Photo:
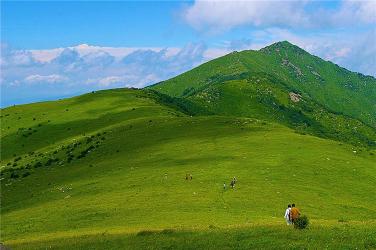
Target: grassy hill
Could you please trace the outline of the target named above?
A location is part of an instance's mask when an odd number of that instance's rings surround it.
[[[249,61],[259,66],[259,72],[248,74],[247,53],[264,54],[266,58],[278,57],[275,51],[281,46],[286,46],[298,55],[307,53],[289,44],[281,43],[259,50],[231,54],[208,63],[173,79],[146,89],[118,89],[94,92],[68,99],[10,107],[1,110],[1,242],[12,249],[189,249],[311,248],[315,249],[376,248],[376,242],[376,191],[376,151],[371,141],[376,132],[368,116],[352,115],[345,105],[342,110],[334,109],[337,102],[330,104],[315,98],[312,90],[293,89],[293,84],[299,85],[291,72],[289,85],[261,72],[264,63]],[[295,203],[311,221],[309,229],[300,231],[284,225],[284,211],[287,203]],[[228,188],[234,175],[238,180],[235,189]],[[364,109],[371,115],[373,110],[366,106],[372,99],[366,99]],[[192,174],[192,180],[186,180],[186,174]],[[354,100],[363,98],[359,91]]]
[[[282,123],[301,132],[348,142],[366,144],[372,146],[376,146],[376,78],[351,72],[332,63],[311,55],[298,47],[287,42],[279,42],[258,51],[251,50],[232,53],[209,62],[174,78],[149,87],[159,92],[189,100],[205,108],[210,112],[215,114],[239,116],[257,118]]]
[[[306,240],[311,239],[313,246],[335,245],[352,246],[376,246],[374,233],[376,208],[374,183],[376,179],[375,152],[330,140],[300,134],[285,126],[256,119],[219,116],[192,116],[173,105],[164,105],[161,97],[150,91],[119,89],[92,93],[65,100],[12,107],[2,110],[1,240],[14,249],[43,248],[50,245],[54,248],[83,248],[87,246],[119,248],[147,248],[148,242],[156,247],[184,248],[188,242],[199,247],[215,248],[218,244],[232,248],[240,243],[243,249],[251,246],[260,247],[275,241],[286,247],[304,246]],[[306,232],[298,232],[283,226],[283,214],[286,203],[295,202],[312,221],[312,228]],[[234,175],[239,179],[235,190],[223,190],[223,182],[228,183]],[[186,172],[193,175],[192,181],[185,181]],[[296,241],[289,241],[291,232]],[[339,238],[333,244],[331,237]],[[267,238],[260,237],[269,231]]]

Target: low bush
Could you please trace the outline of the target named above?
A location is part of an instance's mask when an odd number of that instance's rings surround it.
[[[36,168],[42,167],[43,166],[41,162],[39,161],[35,163],[33,167]]]
[[[163,229],[163,230],[159,232],[162,234],[171,234],[175,232],[175,230],[173,229]]]
[[[137,234],[137,236],[146,236],[155,234],[155,231],[147,230],[142,230],[141,232],[140,230]]]
[[[45,166],[50,166],[54,161],[54,159],[50,158],[46,161]]]
[[[10,176],[10,178],[15,179],[19,178],[19,175],[17,173],[13,172],[12,172]]]
[[[303,215],[301,216],[294,221],[294,227],[297,229],[305,229],[309,224],[309,220],[307,216]]]
[[[22,174],[22,176],[23,178],[29,176],[30,174],[30,172],[26,172]]]

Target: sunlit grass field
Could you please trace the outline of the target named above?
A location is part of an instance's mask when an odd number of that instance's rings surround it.
[[[376,161],[375,150],[303,134],[278,124],[255,119],[229,116],[192,116],[171,105],[165,105],[147,91],[119,89],[98,92],[60,101],[18,106],[2,110],[1,191],[1,242],[13,249],[138,249],[190,249],[309,248],[313,249],[332,248],[376,248]],[[311,221],[307,230],[296,230],[285,225],[283,214],[288,203],[295,203]],[[228,186],[234,175],[238,180],[234,190]],[[185,179],[187,173],[192,175],[192,180]]]

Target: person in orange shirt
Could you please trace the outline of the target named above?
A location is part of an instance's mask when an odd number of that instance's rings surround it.
[[[293,224],[294,224],[295,221],[298,217],[299,219],[300,213],[299,209],[295,207],[295,204],[292,204],[292,207],[290,213],[290,217]]]

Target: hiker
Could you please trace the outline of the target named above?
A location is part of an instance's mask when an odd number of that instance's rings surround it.
[[[231,188],[233,189],[235,185],[235,183],[233,179],[230,184]]]
[[[185,178],[187,181],[189,176],[187,172],[186,174],[186,178]]]
[[[234,185],[235,184],[237,180],[235,176],[233,178]]]
[[[287,209],[286,209],[284,217],[286,220],[287,225],[291,225],[292,224],[291,221],[291,206],[292,205],[288,204]]]
[[[292,207],[290,213],[290,217],[292,224],[294,224],[296,219],[298,219],[300,215],[300,213],[299,209],[295,207],[295,204],[292,204]]]
[[[226,183],[223,184],[223,189],[226,190]]]

